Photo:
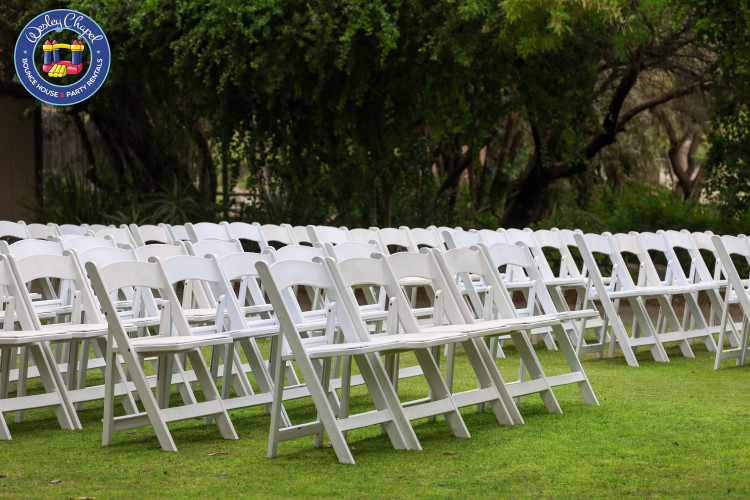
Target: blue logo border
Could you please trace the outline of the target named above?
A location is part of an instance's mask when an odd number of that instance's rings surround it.
[[[111,61],[111,52],[107,37],[101,27],[91,18],[77,11],[69,9],[55,9],[40,14],[33,19],[23,28],[17,40],[14,52],[14,63],[17,75],[21,83],[32,96],[45,103],[58,106],[74,105],[87,99],[96,93],[104,83],[108,75]],[[82,36],[84,32],[75,26],[62,26],[58,29],[53,26],[39,35],[40,38],[52,31],[61,31],[65,29],[75,32],[79,35],[78,39],[84,40],[91,53],[91,62],[86,73],[77,83],[63,86],[53,84],[48,82],[39,74],[33,59],[35,49],[38,42],[29,42],[24,35],[29,27],[45,21],[45,16],[61,15],[60,20],[70,13],[80,17],[86,22],[90,32],[95,36],[101,35],[103,39],[96,41],[96,50],[100,50],[101,54],[94,54],[94,43]],[[24,56],[29,57],[28,52],[32,63],[28,65],[29,72],[37,81],[52,91],[66,92],[65,97],[60,97],[55,100],[35,87],[30,81],[24,70],[22,60]],[[102,66],[95,82],[89,88],[87,81],[92,77],[96,70],[95,58],[103,59]],[[85,91],[70,97],[67,89],[85,86]],[[25,49],[28,54],[22,54]]]

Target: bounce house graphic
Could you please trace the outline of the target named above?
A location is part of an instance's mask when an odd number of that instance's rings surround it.
[[[44,58],[42,69],[51,77],[62,77],[68,74],[74,75],[79,74],[83,71],[83,52],[85,45],[83,41],[74,40],[71,44],[67,44],[59,43],[55,40],[51,42],[48,40],[43,44]],[[61,60],[60,53],[60,49],[69,49],[72,55],[70,60]]]

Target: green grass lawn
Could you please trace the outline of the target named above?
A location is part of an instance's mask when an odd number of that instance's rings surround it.
[[[349,440],[357,465],[340,465],[331,448],[314,449],[312,437],[280,444],[278,458],[266,459],[269,418],[260,407],[231,412],[240,441],[223,441],[214,426],[205,427],[200,419],[170,424],[179,452],[171,453],[161,451],[150,427],[115,433],[113,446],[101,448],[101,402],[90,403],[80,413],[83,431],[61,431],[50,409],[28,411],[26,423],[16,424],[6,416],[14,440],[0,443],[0,496],[8,498],[151,497],[321,496],[348,497],[527,497],[750,497],[750,400],[750,367],[735,367],[730,363],[714,372],[712,354],[695,345],[696,359],[681,358],[678,349],[669,349],[671,364],[654,363],[646,351],[639,354],[640,368],[629,368],[619,352],[613,360],[584,355],[584,366],[602,406],[586,406],[574,385],[555,389],[564,414],[548,415],[538,396],[527,397],[518,405],[526,423],[518,426],[499,426],[490,412],[478,414],[470,407],[462,411],[472,439],[453,438],[442,420],[413,422],[424,451],[396,451],[376,427],[349,432]],[[560,371],[562,356],[536,347],[544,368],[551,373]],[[507,360],[497,360],[506,379],[514,376],[519,356],[510,347]],[[287,404],[291,417],[311,416],[311,404],[306,399]],[[471,387],[472,382],[465,358],[460,355],[458,386]],[[404,381],[400,392],[406,398],[422,395],[422,386],[416,381]],[[353,398],[353,407],[366,407],[365,395],[358,389]]]

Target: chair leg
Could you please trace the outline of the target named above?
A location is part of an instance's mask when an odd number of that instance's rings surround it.
[[[28,366],[30,358],[29,353],[29,347],[23,347],[18,350],[19,364],[17,386],[17,397],[25,396],[28,382]],[[23,423],[25,416],[25,410],[20,410],[15,413],[15,423]],[[57,348],[61,351],[60,345],[58,344]]]
[[[428,349],[416,349],[414,353],[422,369],[429,388],[432,399],[439,400],[449,399],[452,403],[452,397],[433,357]],[[453,405],[453,409],[442,414],[452,433],[456,437],[469,438],[470,434],[457,408]]]
[[[188,357],[190,360],[198,381],[201,386],[204,395],[207,401],[216,401],[222,406],[222,411],[213,415],[220,433],[224,439],[235,440],[239,439],[235,429],[228,415],[221,402],[221,398],[219,393],[206,366],[200,350],[188,351]]]
[[[53,406],[57,418],[61,428],[71,430],[76,429],[80,429],[81,425],[70,401],[61,377],[55,375],[55,368],[51,363],[52,357],[51,352],[47,354],[44,351],[45,346],[36,344],[32,344],[26,348],[34,359],[39,371],[40,378],[45,389],[49,393],[56,393],[59,398],[59,402]]]
[[[104,377],[105,381],[105,391],[103,415],[103,425],[102,446],[108,446],[112,444],[112,440],[114,428],[114,381],[115,365],[119,363],[117,359],[117,355],[113,353],[111,348],[107,345],[105,357]],[[128,382],[124,381],[125,385]]]

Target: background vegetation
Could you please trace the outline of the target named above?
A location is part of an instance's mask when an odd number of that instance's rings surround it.
[[[85,145],[101,139],[108,153],[96,158],[90,146],[82,179],[52,178],[38,215],[43,220],[146,221],[155,214],[141,205],[190,199],[167,210],[175,221],[233,217],[269,222],[346,224],[350,226],[426,225],[523,226],[541,221],[562,221],[577,209],[605,221],[613,206],[637,206],[646,188],[672,213],[649,218],[698,228],[721,221],[727,227],[741,226],[748,202],[748,59],[750,6],[704,0],[484,0],[427,2],[415,0],[345,0],[340,2],[109,0],[11,0],[0,6],[0,45],[7,56],[0,63],[0,92],[17,92],[20,86],[7,59],[20,29],[37,13],[66,6],[97,19],[109,38],[114,58],[106,84],[93,98],[65,110]],[[57,181],[87,190],[98,208],[89,214],[59,203],[54,212],[46,209]],[[236,184],[251,193],[252,204],[230,212],[228,194]],[[624,211],[615,218],[638,230],[641,218],[626,219]],[[656,187],[666,175],[669,192]],[[94,124],[96,139],[83,124]]]

